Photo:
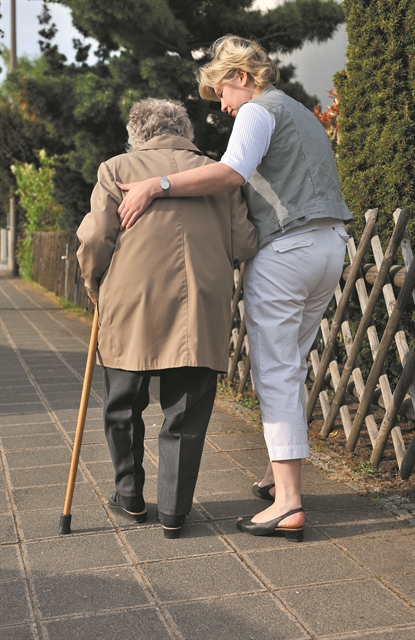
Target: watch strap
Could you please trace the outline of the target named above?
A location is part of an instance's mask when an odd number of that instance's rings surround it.
[[[160,180],[160,185],[162,189],[163,193],[163,197],[170,197],[170,183],[167,177],[166,176],[162,176]]]

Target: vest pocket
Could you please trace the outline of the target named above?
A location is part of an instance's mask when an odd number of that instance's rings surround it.
[[[347,233],[343,227],[334,227],[334,229],[340,237],[346,244],[350,238],[350,237]]]
[[[313,245],[313,240],[310,236],[301,238],[301,236],[298,236],[290,238],[282,239],[277,239],[271,242],[273,250],[278,253],[283,253],[295,249],[306,247]]]

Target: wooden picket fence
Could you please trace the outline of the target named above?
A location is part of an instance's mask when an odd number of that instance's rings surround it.
[[[379,465],[390,435],[401,477],[407,480],[415,464],[415,432],[406,446],[400,427],[396,423],[398,414],[408,420],[415,420],[415,344],[411,351],[400,321],[405,308],[415,300],[415,263],[406,228],[410,213],[408,209],[398,209],[394,214],[395,228],[384,255],[376,229],[377,209],[366,212],[366,225],[357,249],[353,237],[347,244],[349,262],[345,264],[342,278],[335,291],[336,310],[330,325],[326,316],[321,323],[321,331],[324,347],[321,358],[316,348],[309,353],[309,378],[305,387],[307,402],[307,420],[311,423],[318,399],[324,419],[321,435],[328,438],[339,413],[346,440],[347,450],[353,452],[364,429],[368,435],[373,449],[370,461],[374,467]],[[230,342],[231,352],[227,380],[240,394],[249,389],[255,398],[255,386],[251,374],[249,342],[246,332],[243,297],[243,266],[234,273],[235,289],[232,303],[233,315]],[[383,365],[394,342],[396,345],[402,369],[401,375],[393,393]],[[353,292],[357,293],[362,316],[354,338],[345,314]],[[373,362],[366,382],[357,363],[359,352],[366,337],[369,341]],[[382,293],[389,319],[380,341],[373,319],[376,306],[380,304]],[[379,427],[370,407],[376,403],[386,410]],[[345,348],[347,358],[345,364],[339,364],[333,354],[338,344]],[[351,394],[358,399],[359,405],[353,420],[348,405]],[[404,266],[392,264],[399,246],[404,260]],[[364,259],[370,245],[375,264],[365,264]],[[401,289],[396,299],[392,283]],[[335,395],[331,401],[328,391],[332,386]],[[372,285],[369,293],[366,282]]]
[[[79,245],[75,232],[55,231],[57,232],[35,232],[32,247],[34,260],[33,265],[33,280],[59,296],[63,297],[93,314],[94,305],[88,297],[80,273],[79,265],[76,256],[76,251]]]
[[[406,420],[415,421],[415,344],[410,351],[407,337],[401,323],[403,311],[415,302],[415,261],[406,229],[410,214],[409,209],[398,209],[394,214],[395,227],[388,246],[384,254],[376,229],[377,209],[366,212],[366,225],[357,248],[352,237],[347,244],[348,261],[345,265],[342,277],[335,291],[335,311],[330,321],[325,316],[321,323],[322,350],[314,349],[309,353],[309,376],[305,386],[307,401],[307,420],[312,421],[318,400],[325,420],[320,435],[328,437],[339,414],[344,431],[347,451],[354,451],[364,433],[368,435],[372,448],[370,461],[374,467],[378,466],[390,436],[401,477],[407,480],[415,465],[415,433],[405,433],[405,439],[397,422],[398,414]],[[84,288],[76,258],[77,239],[74,233],[69,232],[35,233],[33,244],[34,260],[33,279],[58,295],[63,296],[89,311],[93,309]],[[244,265],[234,271],[234,293],[232,301],[232,326],[230,330],[230,353],[228,374],[222,378],[240,393],[250,392],[255,398],[255,386],[251,374],[249,343],[246,331],[243,296],[243,281]],[[401,374],[393,392],[384,367],[385,359],[395,344],[401,367]],[[364,340],[369,341],[373,362],[366,381],[358,364],[358,356]],[[360,322],[354,336],[346,316],[351,297],[357,294],[361,312]],[[378,305],[386,305],[389,318],[380,340],[373,318]],[[382,421],[376,420],[372,410],[373,403],[384,409]],[[346,361],[342,363],[336,360],[334,353],[339,350],[339,344],[346,352]],[[349,409],[350,396],[357,398],[358,408],[353,417]],[[393,265],[397,248],[401,249],[404,265]],[[366,264],[364,258],[371,251],[375,264]],[[330,401],[331,388],[335,393]],[[399,294],[395,296],[394,285]]]

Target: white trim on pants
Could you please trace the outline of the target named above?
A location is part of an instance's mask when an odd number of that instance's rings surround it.
[[[342,225],[310,231],[286,238],[282,237],[262,247],[254,257],[245,264],[244,287],[245,311],[253,377],[261,408],[264,433],[270,460],[287,460],[309,457],[304,387],[307,371],[306,358],[316,336],[321,319],[332,297],[342,273],[346,244],[348,237]]]

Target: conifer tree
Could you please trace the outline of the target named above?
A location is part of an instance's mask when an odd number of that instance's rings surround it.
[[[196,67],[206,61],[208,49],[215,39],[230,32],[246,37],[254,37],[273,55],[294,50],[307,41],[323,41],[330,37],[343,19],[342,9],[336,0],[291,0],[265,13],[251,10],[253,0],[116,0],[59,0],[71,9],[74,24],[83,36],[93,37],[98,43],[95,64],[87,64],[89,48],[79,39],[75,40],[76,62],[69,65],[57,46],[59,39],[46,4],[41,16],[40,46],[46,67],[41,77],[30,72],[14,72],[5,84],[6,104],[11,96],[18,109],[17,118],[26,122],[29,129],[36,126],[36,145],[55,157],[55,175],[56,197],[65,208],[67,226],[74,228],[88,210],[88,200],[99,162],[124,151],[127,136],[125,125],[132,102],[148,96],[181,100],[187,108],[195,129],[196,143],[204,152],[216,159],[223,153],[232,123],[230,118],[221,113],[217,103],[208,104],[199,97],[195,77]],[[311,109],[317,101],[307,94],[299,83],[293,82],[294,67],[284,67],[282,71],[281,88],[303,102]],[[32,161],[26,156],[10,158],[14,160]],[[0,168],[0,181],[9,170]]]
[[[413,0],[343,0],[349,43],[347,53],[347,69],[337,75],[336,80],[340,102],[340,143],[338,149],[338,162],[345,199],[356,217],[358,228],[363,229],[365,211],[370,208],[379,208],[378,228],[380,237],[384,243],[389,239],[394,225],[392,214],[397,207],[415,208],[415,5]],[[415,222],[413,217],[408,228],[415,241]]]

